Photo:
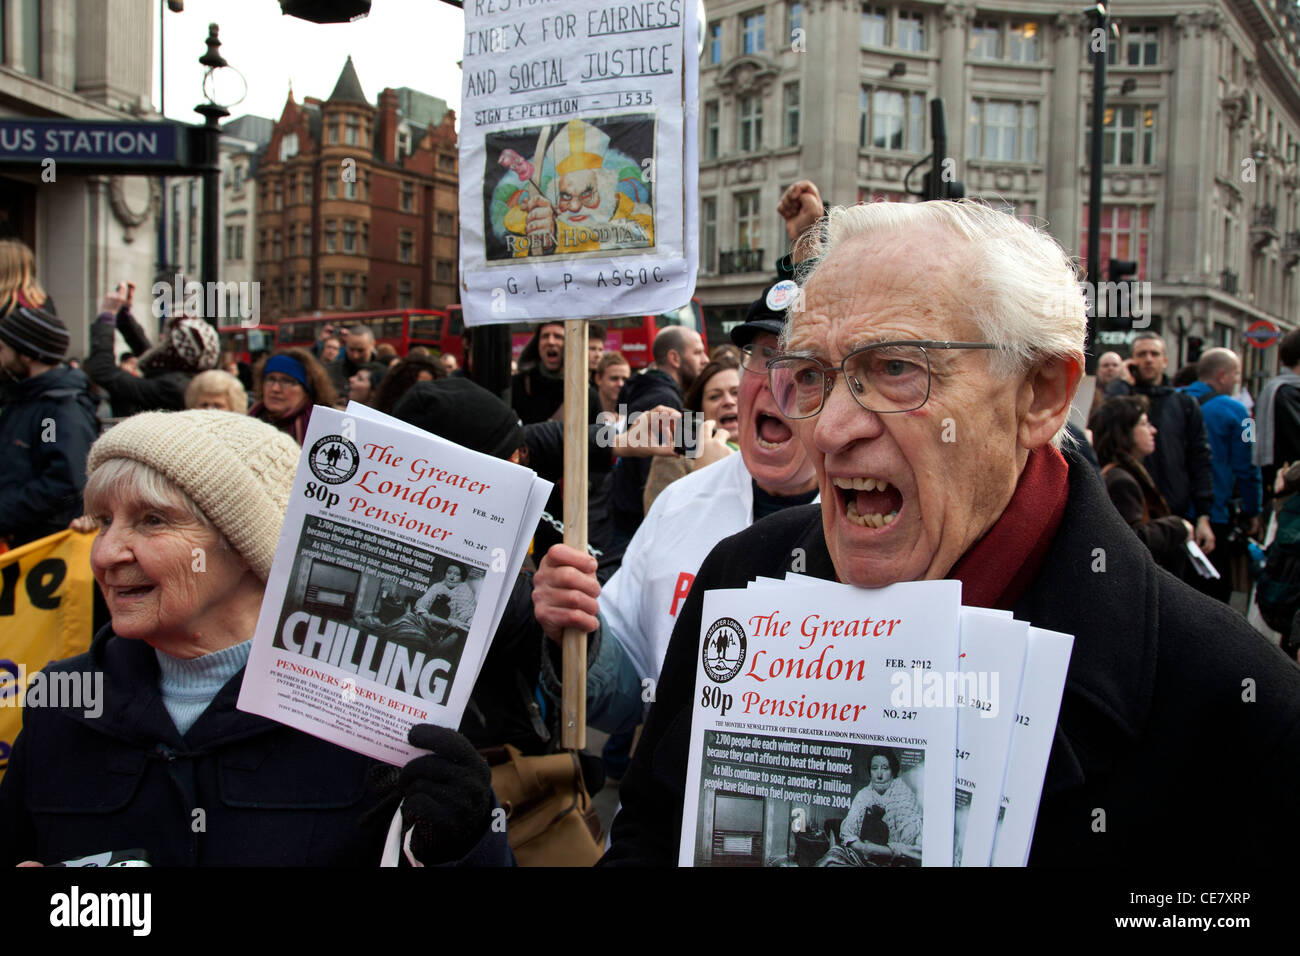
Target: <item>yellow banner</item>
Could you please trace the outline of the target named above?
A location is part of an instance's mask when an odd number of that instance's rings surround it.
[[[94,582],[90,566],[90,549],[95,535],[64,531],[0,555],[0,777],[7,766],[12,745],[22,725],[22,692],[26,682],[49,662],[80,654],[88,649],[92,636]]]

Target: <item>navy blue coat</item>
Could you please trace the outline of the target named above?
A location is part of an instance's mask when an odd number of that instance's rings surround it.
[[[155,866],[378,866],[393,808],[360,819],[378,802],[366,783],[372,760],[281,724],[234,709],[244,671],[233,676],[185,735],[178,734],[158,691],[159,670],[154,650],[142,641],[117,638],[107,627],[96,638],[88,653],[50,665],[46,673],[89,676],[102,681],[101,714],[81,708],[24,708],[24,723],[0,788],[0,868],[28,859],[48,864],[104,851],[145,848]],[[476,847],[457,865],[512,865],[506,835],[488,829]]]
[[[81,495],[86,479],[86,463],[90,446],[98,435],[99,423],[83,372],[61,366],[11,385],[0,418],[0,537],[8,537],[15,547],[65,529],[70,521],[82,513]]]

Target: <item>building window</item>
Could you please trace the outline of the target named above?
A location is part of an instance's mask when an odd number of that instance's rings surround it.
[[[435,281],[440,283],[449,284],[454,282],[454,271],[453,262],[446,260],[438,260],[435,264]]]
[[[331,120],[327,127],[327,144],[334,145],[338,143],[338,129],[336,121]]]
[[[288,177],[287,187],[286,192],[287,200],[292,206],[297,190],[297,174],[291,173]]]
[[[860,116],[859,147],[916,152],[923,151],[925,98],[923,94],[862,87],[860,94]]]
[[[895,34],[895,44],[900,49],[919,52],[925,50],[924,14],[917,12],[904,12],[900,11],[897,15]]]
[[[1008,30],[1008,41],[1007,45],[1008,59],[1014,62],[1031,63],[1040,61],[1039,29],[1038,24],[1030,22],[1011,23]]]
[[[787,4],[787,26],[786,33],[787,41],[793,44],[798,38],[795,33],[802,30],[802,25],[803,3],[796,1]]]
[[[311,288],[310,276],[305,274],[301,278],[301,303],[304,308],[308,308],[311,304],[310,300]]]
[[[363,255],[369,255],[369,222],[361,222],[361,242],[360,253]]]
[[[709,273],[716,271],[717,239],[717,200],[713,198],[704,198],[701,203],[701,260],[700,267],[702,272]]]
[[[406,212],[415,212],[415,188],[414,183],[404,180],[401,184],[401,211]]]
[[[355,254],[357,250],[357,235],[356,222],[352,220],[344,220],[342,233],[343,237],[343,252],[351,254]]]
[[[409,156],[413,152],[412,145],[412,136],[411,129],[407,126],[403,125],[399,130],[397,136],[397,158],[400,159],[405,156]]]
[[[1120,44],[1111,44],[1108,49],[1108,62],[1113,65],[1118,62],[1118,48],[1122,47],[1125,55],[1124,64],[1131,67],[1159,66],[1159,28],[1155,26],[1125,26],[1122,31],[1122,40]]]
[[[336,199],[338,194],[337,181],[332,175],[327,182],[327,199]]]
[[[312,233],[309,225],[304,223],[302,227],[301,242],[301,255],[309,257],[312,253]]]
[[[739,133],[738,137],[739,149],[742,153],[755,152],[762,147],[762,97],[760,93],[738,97],[738,107]]]
[[[356,303],[355,291],[356,277],[354,273],[344,273],[342,277],[342,283],[340,307],[347,309],[354,308]]]
[[[720,64],[722,57],[722,24],[718,22],[711,22],[708,27],[708,38],[706,48],[706,54],[709,65]]]
[[[748,55],[761,54],[765,49],[765,14],[759,10],[742,16],[743,54]]]
[[[282,211],[284,198],[283,191],[283,187],[282,183],[277,181],[274,185],[274,211]]]
[[[369,201],[371,197],[371,173],[368,169],[363,171],[361,180],[362,188],[361,198],[366,201]]]
[[[266,261],[267,234],[267,230],[263,229],[259,233],[258,261]],[[177,265],[179,265],[179,249],[173,254]]]
[[[357,116],[346,116],[345,137],[345,145],[358,145],[359,135],[359,120]]]
[[[400,309],[409,309],[413,307],[413,293],[411,280],[407,279],[403,279],[398,281],[398,288],[397,307]]]
[[[1156,110],[1154,106],[1121,106],[1106,108],[1104,117],[1103,154],[1103,165],[1132,166],[1149,166],[1154,164],[1154,139]],[[1091,109],[1085,136],[1085,159],[1091,156]]]
[[[279,229],[273,231],[272,242],[272,259],[277,262],[282,260],[282,235]]]
[[[297,231],[297,225],[291,223],[288,228],[287,235],[286,252],[287,256],[292,257],[296,254],[298,229]]]
[[[438,168],[440,172],[454,174],[456,170],[456,160],[454,155],[450,154],[439,154],[438,161]]]
[[[1000,26],[997,22],[976,20],[972,22],[968,42],[969,54],[971,58],[993,60],[1001,59],[1001,31]]]
[[[300,202],[307,204],[311,203],[312,185],[312,176],[310,172],[304,172],[301,183]]]
[[[448,212],[438,211],[436,221],[436,229],[439,235],[455,235],[456,218],[452,213]]]
[[[242,190],[244,183],[244,168],[242,164],[234,164],[231,170],[231,186],[233,191],[238,192]]]
[[[1104,263],[1111,258],[1136,261],[1138,265],[1136,276],[1138,280],[1145,280],[1152,207],[1131,205],[1104,205],[1102,209],[1100,240],[1100,261]],[[1086,261],[1088,254],[1088,236],[1089,206],[1086,202],[1082,206],[1080,257]]]
[[[759,191],[754,191],[735,194],[735,212],[737,224],[737,249],[758,249],[760,241],[760,230]]]
[[[973,159],[1024,162],[1036,162],[1037,119],[1038,109],[1036,104],[975,99],[970,102],[968,156]]]
[[[39,78],[41,73],[42,0],[21,0],[20,5],[21,27],[21,39],[18,44],[17,58],[23,71],[31,76]],[[0,3],[0,18],[8,17],[7,4]],[[5,49],[0,44],[0,59],[3,55]],[[0,33],[0,40],[4,39],[2,31]],[[0,32],[5,24],[0,23]]]
[[[285,296],[285,304],[290,308],[295,307],[296,303],[297,280],[295,274],[289,273],[287,280],[287,286]]]
[[[884,8],[863,4],[861,8],[861,19],[860,23],[861,41],[862,46],[885,46],[887,42],[888,11]]]
[[[234,246],[231,254],[231,258],[238,261],[244,260],[244,250],[245,228],[242,224],[234,227]]]
[[[704,159],[709,160],[716,159],[719,154],[719,105],[715,100],[705,104],[704,117]]]
[[[323,306],[327,308],[331,308],[336,306],[336,295],[335,274],[331,272],[323,273],[322,292]]]
[[[783,143],[786,147],[799,145],[800,118],[800,89],[798,81],[784,85],[784,120]]]
[[[328,253],[332,253],[337,251],[337,220],[326,220],[324,234],[325,232],[325,246],[324,251]]]
[[[344,198],[350,200],[356,200],[358,197],[358,186],[355,178],[350,178],[344,181]]]
[[[399,230],[398,257],[399,262],[406,263],[410,263],[414,261],[415,257],[415,250],[414,235],[412,231],[408,230]]]
[[[226,242],[225,249],[225,255],[227,259],[233,259],[234,239],[234,226],[226,226],[225,231],[225,238]]]

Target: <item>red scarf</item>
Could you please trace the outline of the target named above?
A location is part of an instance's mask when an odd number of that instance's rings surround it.
[[[1037,573],[1062,519],[1068,495],[1068,466],[1060,452],[1051,445],[1030,452],[1012,498],[994,526],[960,558],[947,577],[962,581],[962,601],[964,605],[1010,610]]]

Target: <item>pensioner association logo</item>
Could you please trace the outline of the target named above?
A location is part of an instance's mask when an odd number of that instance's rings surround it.
[[[711,679],[718,683],[725,683],[734,678],[740,671],[746,655],[746,637],[742,625],[736,620],[729,618],[720,618],[710,626],[703,641],[702,660],[706,672]]]
[[[308,460],[311,471],[321,481],[329,485],[340,484],[349,480],[354,476],[359,464],[359,452],[353,443],[339,435],[322,437],[312,447]]]

